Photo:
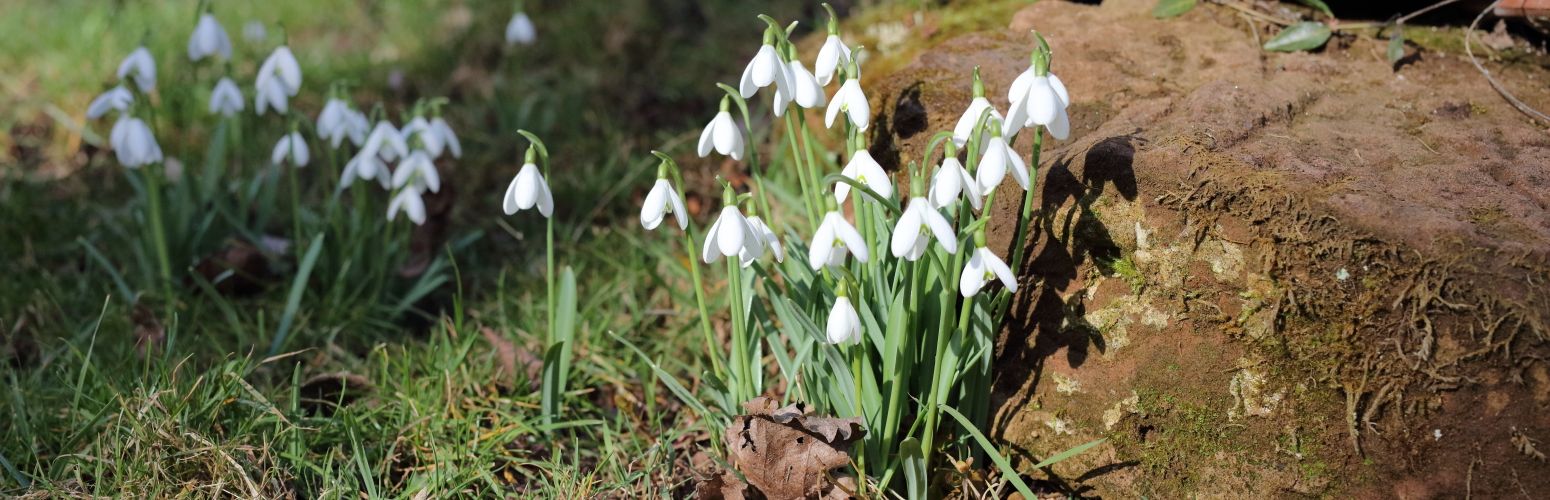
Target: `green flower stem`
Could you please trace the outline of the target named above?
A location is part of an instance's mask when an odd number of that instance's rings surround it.
[[[733,393],[736,397],[734,404],[743,402],[753,398],[752,372],[750,350],[745,330],[743,311],[743,295],[741,269],[737,256],[732,256],[725,259],[728,272],[728,284],[732,302],[730,306],[732,325],[731,339],[732,343],[730,366],[735,380],[732,381]]]
[[[807,217],[810,227],[814,228],[818,226],[817,217],[822,214],[822,209],[820,187],[810,179],[808,172],[812,169],[811,165],[804,166],[801,148],[798,143],[798,126],[792,116],[800,113],[787,113],[784,118],[786,129],[785,134],[791,149],[792,159],[796,166],[796,171],[803,193],[803,199],[807,209]],[[768,218],[774,215],[765,207],[764,212]]]
[[[865,354],[864,348],[858,343],[845,347],[850,357],[851,369],[855,390],[855,415],[864,421],[866,417],[863,410],[862,404],[864,389],[862,365]],[[866,477],[866,453],[857,453],[856,469],[858,477]]]
[[[699,313],[700,327],[705,340],[707,349],[710,353],[713,373],[725,380],[726,375],[722,360],[719,355],[719,350],[713,347],[718,345],[715,338],[705,297],[705,286],[698,256],[695,251],[697,238],[692,220],[684,232],[684,248],[688,258],[697,309]],[[685,184],[675,163],[669,170],[672,176],[680,199],[685,199],[682,188]]]
[[[1040,159],[1043,139],[1043,127],[1035,128],[1032,150],[1029,163],[1029,186],[1025,193],[1023,204],[1018,220],[1016,233],[1011,256],[1012,261],[1011,266],[1014,273],[1020,272],[1024,258],[1026,233],[1031,223],[1031,219],[1038,167]]]
[[[151,225],[154,251],[157,257],[159,269],[159,280],[166,303],[167,315],[170,318],[174,300],[172,293],[172,282],[170,258],[163,216],[163,209],[161,201],[161,189],[160,176],[148,167],[140,170],[144,177],[149,212],[148,217]]]
[[[817,199],[815,206],[817,215],[823,213],[825,206],[823,202],[826,190],[820,181],[821,177],[821,167],[814,152],[814,140],[806,120],[805,113],[798,113],[797,118],[802,135],[808,169],[804,173],[809,176],[815,191],[814,195]]]

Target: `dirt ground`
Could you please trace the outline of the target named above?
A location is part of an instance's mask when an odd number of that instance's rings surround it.
[[[992,101],[1005,110],[1006,87],[1026,65],[1030,28],[1046,34],[1055,52],[1053,69],[1072,90],[1072,137],[1047,149],[1037,175],[1040,210],[1023,284],[998,345],[995,428],[1021,465],[1099,436],[1108,443],[1048,471],[1048,488],[1108,497],[1181,496],[1534,497],[1550,489],[1550,342],[1550,134],[1503,101],[1462,55],[1461,30],[1415,28],[1398,72],[1384,58],[1385,41],[1340,35],[1318,53],[1268,54],[1257,48],[1269,33],[1230,10],[1205,5],[1176,20],[1153,20],[1150,0],[1109,0],[1097,5],[1045,0],[1018,11],[1003,30],[933,36],[930,46],[899,54],[898,70],[871,73],[881,114],[873,154],[894,166],[917,158],[932,132],[951,128],[970,99],[970,70],[981,65]],[[1540,59],[1530,57],[1487,66],[1533,108],[1550,109],[1550,73]],[[995,244],[1009,249],[1017,199],[997,199]]]

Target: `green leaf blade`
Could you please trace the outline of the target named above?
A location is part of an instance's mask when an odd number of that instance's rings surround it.
[[[1154,18],[1161,19],[1176,17],[1185,13],[1193,9],[1197,5],[1197,0],[1159,0],[1152,13]]]
[[[1263,47],[1265,51],[1282,52],[1308,51],[1324,46],[1333,33],[1327,24],[1305,21],[1287,27],[1270,40],[1265,43]]]

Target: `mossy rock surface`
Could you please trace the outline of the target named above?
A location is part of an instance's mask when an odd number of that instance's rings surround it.
[[[1027,471],[1053,488],[1117,497],[1344,495],[1395,497],[1507,496],[1550,489],[1550,466],[1531,452],[1550,447],[1550,293],[1550,135],[1499,98],[1465,59],[1426,51],[1396,72],[1382,57],[1385,40],[1345,37],[1318,53],[1264,54],[1242,17],[1210,4],[1167,22],[1150,17],[1150,0],[1110,0],[1094,5],[1047,0],[1022,8],[993,28],[943,32],[941,18],[969,28],[973,6],[867,19],[919,32],[877,56],[866,73],[878,124],[870,134],[873,154],[890,169],[918,160],[933,132],[951,129],[970,100],[970,72],[979,65],[992,101],[1004,111],[1007,86],[1026,67],[1030,28],[1045,34],[1055,50],[1053,69],[1072,91],[1072,138],[1048,144],[1037,169],[1037,214],[1020,290],[997,345],[994,433],[1022,465],[1099,436],[1110,442],[1046,472]],[[1521,65],[1496,74],[1532,107],[1550,110],[1550,71]],[[1008,252],[1020,196],[996,199],[992,244]],[[1019,193],[1009,177],[998,193]],[[1025,135],[1016,144],[1026,154],[1032,141]]]

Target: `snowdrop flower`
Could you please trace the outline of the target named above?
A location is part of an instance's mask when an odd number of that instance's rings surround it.
[[[428,121],[423,116],[416,116],[403,126],[400,132],[406,144],[413,144],[414,139],[419,139],[419,148],[429,152],[431,157],[439,157],[445,147],[439,134],[433,131]]]
[[[852,52],[839,37],[837,16],[828,4],[824,2],[823,7],[829,12],[828,35],[818,54],[814,69],[817,81],[822,86],[827,86],[836,74],[840,68],[850,66],[852,59]]]
[[[298,131],[292,131],[277,142],[272,152],[271,158],[272,164],[277,166],[288,161],[292,165],[298,168],[308,166],[310,155],[305,139]]]
[[[348,129],[350,122],[350,110],[347,103],[336,97],[330,97],[320,112],[315,123],[315,129],[319,138],[330,142],[332,148],[337,149],[348,135]]]
[[[110,143],[114,149],[116,157],[121,164],[129,168],[134,168],[162,161],[163,157],[161,149],[149,127],[140,119],[130,116],[121,116],[115,124],[110,133]]]
[[[924,255],[933,236],[947,253],[952,254],[956,252],[957,239],[952,227],[946,219],[923,198],[916,197],[911,199],[898,221],[891,238],[891,248],[893,256],[904,258],[909,261],[917,261]]]
[[[999,186],[1010,168],[1013,177],[1017,184],[1025,190],[1029,189],[1029,173],[1026,165],[1017,152],[1011,148],[1001,136],[999,130],[993,130],[993,135],[985,145],[985,150],[978,165],[977,178],[978,187],[984,195],[989,196],[994,189]]]
[[[855,344],[861,342],[861,323],[859,315],[847,296],[840,295],[836,297],[834,305],[831,309],[826,328],[826,336],[829,344]]]
[[[969,201],[972,207],[977,210],[981,208],[982,202],[982,196],[977,182],[954,155],[955,151],[950,151],[948,156],[933,175],[928,194],[928,198],[934,208],[940,209],[945,208],[958,198],[960,194]]]
[[[122,112],[126,110],[132,105],[134,98],[131,92],[120,85],[102,93],[89,104],[86,115],[88,119],[96,119],[106,115],[110,111],[117,111]]]
[[[393,161],[400,157],[408,156],[409,150],[400,131],[385,119],[378,122],[367,137],[363,146],[363,150],[368,150],[380,156],[383,161]]]
[[[748,238],[749,242],[739,254],[742,267],[749,267],[753,261],[761,257],[766,253],[773,253],[777,262],[783,262],[784,253],[777,234],[765,224],[759,216],[751,215],[746,218],[750,231]]]
[[[759,89],[772,85],[777,85],[777,90],[781,88],[789,89],[793,88],[789,67],[778,54],[774,44],[774,35],[772,31],[766,30],[764,42],[745,68],[740,79],[739,90],[743,98],[751,98]]]
[[[783,116],[785,110],[792,101],[799,106],[803,108],[816,108],[824,105],[826,100],[826,94],[812,73],[807,71],[798,59],[792,59],[787,66],[791,87],[777,87],[774,99],[774,112],[777,117]]]
[[[260,116],[270,107],[281,113],[288,112],[288,99],[299,92],[302,82],[302,75],[299,64],[290,49],[283,45],[274,50],[272,54],[262,63],[258,71],[255,86],[255,107]]]
[[[985,90],[980,75],[978,66],[973,72],[973,99],[955,126],[952,137],[954,145],[960,148],[964,147],[970,139],[975,127],[984,113],[989,110],[991,118],[987,123],[987,127],[1000,127],[1003,121],[1003,117],[985,97]],[[981,140],[985,139],[983,130]]]
[[[836,211],[830,211],[824,217],[814,235],[809,248],[809,261],[815,271],[825,266],[838,267],[843,265],[847,253],[854,253],[858,261],[865,263],[870,259],[866,243],[857,230]]]
[[[156,80],[157,72],[154,59],[149,51],[142,45],[130,53],[121,63],[117,71],[117,77],[121,80],[131,77],[142,92],[149,93],[154,89]]]
[[[1038,36],[1039,44],[1034,50],[1030,67],[1014,80],[1008,95],[1013,104],[1009,112],[1004,135],[1011,137],[1022,127],[1045,126],[1056,140],[1065,140],[1069,135],[1070,127],[1067,111],[1070,101],[1069,92],[1059,78],[1048,71],[1049,59],[1048,45]]]
[[[702,261],[708,264],[717,262],[723,257],[729,257],[740,256],[750,239],[755,239],[754,244],[758,246],[758,238],[752,235],[753,231],[747,220],[735,204],[728,204],[723,209],[706,234],[702,249]]]
[[[425,207],[420,187],[411,186],[400,191],[390,202],[387,213],[388,220],[393,221],[399,212],[404,212],[415,225],[423,225],[426,219]]]
[[[434,116],[430,122],[431,134],[438,136],[441,142],[454,158],[460,158],[462,153],[461,145],[459,140],[450,125],[440,116]]]
[[[213,114],[219,114],[226,117],[230,117],[242,111],[245,106],[241,91],[235,83],[228,77],[223,77],[214,87],[209,100],[209,111]]]
[[[851,160],[842,171],[842,175],[860,182],[883,198],[890,198],[893,194],[893,182],[877,161],[872,157],[867,149],[859,148],[854,154]],[[843,203],[850,193],[851,187],[848,183],[840,182],[835,184],[834,192],[837,202]]]
[[[211,13],[207,12],[201,15],[189,40],[187,47],[188,55],[191,61],[197,61],[212,55],[219,55],[222,60],[230,59],[232,50],[231,42],[225,30]]]
[[[847,119],[861,131],[867,130],[869,124],[870,114],[869,104],[857,78],[853,77],[846,80],[828,105],[825,118],[827,128],[832,128],[837,116],[842,112],[846,115]]]
[[[521,169],[506,190],[503,201],[503,210],[508,215],[514,214],[518,211],[532,208],[536,206],[541,215],[547,218],[551,216],[553,209],[553,198],[549,186],[535,164],[529,161]]]
[[[959,286],[961,295],[966,298],[974,296],[989,282],[999,279],[1010,292],[1015,293],[1018,287],[1016,277],[1004,261],[977,240],[975,249],[961,274]]]
[[[640,214],[640,220],[643,227],[648,230],[653,230],[661,224],[667,214],[671,213],[675,218],[680,229],[687,229],[687,213],[682,200],[677,192],[666,178],[659,177],[653,187],[646,196]]]
[[[698,142],[698,155],[703,158],[709,155],[713,151],[740,161],[744,152],[744,138],[727,108],[727,99],[723,97],[721,109],[717,114],[705,127]]]
[[[351,109],[347,109],[343,118],[343,123],[344,135],[354,144],[358,146],[363,145],[366,138],[371,129],[371,125],[365,114],[357,110]]]
[[[250,20],[244,24],[242,32],[245,40],[251,45],[257,45],[263,42],[267,39],[267,31],[263,23],[255,20]]]
[[[409,155],[395,170],[392,177],[392,187],[397,188],[402,188],[407,185],[413,184],[427,189],[432,192],[439,192],[440,180],[431,155],[425,150],[416,150]]]
[[[347,188],[358,178],[368,180],[376,179],[384,189],[391,189],[390,172],[388,167],[378,156],[376,152],[372,150],[362,149],[346,163],[340,181],[340,190]]]
[[[507,45],[514,45],[519,44],[526,45],[530,45],[534,43],[536,39],[536,30],[532,21],[526,13],[519,11],[511,18],[506,27],[505,34],[505,40]]]

